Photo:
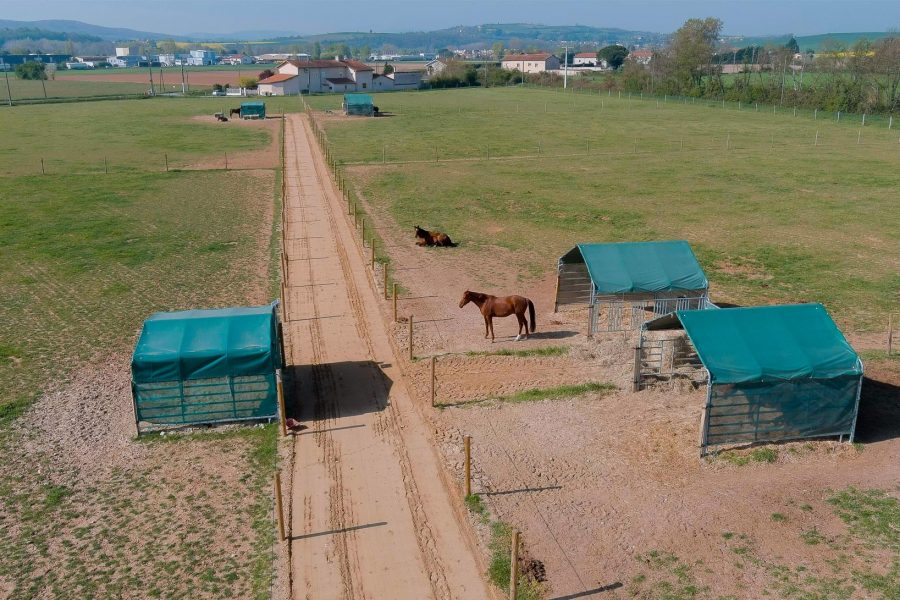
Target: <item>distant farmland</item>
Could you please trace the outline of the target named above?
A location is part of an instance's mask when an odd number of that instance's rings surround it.
[[[516,251],[510,269],[527,278],[553,274],[557,257],[576,242],[686,238],[694,245],[711,280],[713,299],[741,304],[822,301],[843,325],[856,330],[884,329],[889,311],[897,312],[900,274],[896,190],[900,188],[900,146],[896,129],[888,130],[886,121],[861,125],[790,111],[707,104],[691,104],[590,95],[572,95],[543,90],[494,88],[376,95],[375,104],[394,116],[378,119],[324,118],[327,133],[337,157],[345,162],[358,190],[378,209],[388,212],[399,227],[422,223],[457,234],[473,259],[493,246]],[[339,108],[339,96],[323,96],[309,100],[317,108]]]

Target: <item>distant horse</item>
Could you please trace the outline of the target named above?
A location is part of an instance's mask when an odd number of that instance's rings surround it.
[[[420,246],[431,246],[454,247],[458,244],[453,243],[447,234],[435,231],[430,231],[423,229],[418,226],[415,226],[415,232],[416,244]]]
[[[234,117],[232,116],[237,115],[240,117],[241,112],[241,108],[233,108],[229,110],[229,117]]]
[[[493,344],[494,340],[493,317],[505,317],[515,314],[518,320],[519,328],[515,340],[520,341],[524,329],[525,338],[528,338],[529,330],[528,321],[525,315],[526,307],[529,313],[530,321],[530,332],[534,332],[536,328],[535,306],[530,299],[517,295],[501,297],[466,290],[463,295],[458,307],[463,308],[467,303],[471,302],[478,306],[484,318],[486,330],[485,339],[490,335]]]

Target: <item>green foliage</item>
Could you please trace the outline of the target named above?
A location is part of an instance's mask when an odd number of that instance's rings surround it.
[[[749,452],[740,452],[733,450],[727,450],[716,455],[719,459],[736,466],[742,466],[752,463],[750,462],[772,463],[776,461],[778,457],[778,449],[767,447],[765,448],[758,448],[754,449]]]
[[[29,61],[16,66],[15,71],[16,75],[21,79],[28,80],[47,80],[46,67],[45,63],[39,62]]]
[[[609,45],[600,49],[597,53],[598,60],[605,60],[611,69],[617,69],[621,67],[629,53],[626,47],[618,45]]]
[[[811,529],[805,530],[801,532],[800,536],[803,541],[808,545],[817,545],[823,542],[825,538],[818,530],[815,526]]]
[[[776,512],[771,514],[771,520],[775,522],[784,522],[788,519],[787,518],[783,513]]]
[[[496,351],[472,351],[466,352],[466,356],[503,356],[526,357],[547,357],[562,356],[568,354],[569,350],[569,346],[546,346],[532,349],[520,350],[514,350],[506,348]]]
[[[474,514],[480,521],[487,523],[489,519],[489,512],[480,495],[476,493],[475,494],[471,494],[465,497],[464,501],[468,510]]]
[[[590,393],[600,393],[604,395],[611,393],[618,389],[615,385],[607,383],[592,382],[590,383],[571,385],[565,385],[552,388],[545,388],[528,390],[516,393],[511,395],[498,398],[498,401],[505,402],[532,402],[546,400],[553,400],[563,398],[580,396]]]

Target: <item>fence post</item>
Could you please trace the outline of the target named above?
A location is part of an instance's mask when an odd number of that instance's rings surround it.
[[[892,351],[893,326],[892,321],[892,315],[889,315],[888,333],[887,342],[887,355],[891,357]]]
[[[510,567],[510,591],[509,596],[510,600],[516,600],[517,596],[518,563],[518,556],[519,534],[518,530],[513,530],[511,542]]]
[[[633,387],[633,392],[640,392],[641,368],[641,347],[637,345],[634,349],[634,364]]]
[[[279,422],[282,436],[286,436],[287,434],[285,410],[285,406],[283,386],[282,373],[281,369],[276,370],[276,379],[277,397],[279,412]]]
[[[818,145],[819,131],[818,129],[816,132],[814,146],[816,146]]]
[[[108,159],[106,156],[104,159],[105,174],[107,174],[109,173],[108,166]]]
[[[410,315],[408,319],[409,331],[409,357],[410,361],[414,361],[414,338],[413,340],[414,330],[413,315]]]
[[[168,164],[167,153],[164,154],[165,162],[165,169],[167,173],[169,170]]]
[[[818,109],[816,109],[818,108],[814,109],[814,120],[817,120],[817,113]]]
[[[464,438],[464,479],[465,485],[464,489],[466,498],[471,495],[471,437],[467,435]]]
[[[227,172],[228,168],[228,161],[227,152],[224,152],[225,164],[225,169]]]
[[[430,379],[431,383],[430,388],[431,406],[434,407],[435,405],[436,389],[436,357],[432,355],[430,362]]]
[[[888,129],[889,131],[892,127],[893,116],[891,115],[889,118],[889,122]]]
[[[858,130],[858,135],[857,144],[858,146],[861,142],[861,130],[862,129]]]
[[[363,217],[361,220],[361,237],[363,245],[364,248],[365,246],[365,220]]]
[[[372,236],[370,247],[371,245],[371,267],[374,273],[375,268],[376,256],[376,241],[374,235]]]
[[[388,288],[388,264],[384,262],[383,269],[383,289],[384,299],[387,300],[389,299]]]
[[[862,121],[861,126],[864,127],[865,125],[866,117],[866,113],[864,113],[862,117]]]
[[[386,147],[383,143],[382,154],[382,164],[385,164],[386,162]]]
[[[44,160],[45,159],[41,158],[41,167],[42,175],[43,175],[47,174],[45,172]]]
[[[277,513],[277,519],[279,530],[279,540],[283,541],[286,539],[284,522],[282,497],[281,488],[280,472],[276,470],[274,481],[275,509]]]

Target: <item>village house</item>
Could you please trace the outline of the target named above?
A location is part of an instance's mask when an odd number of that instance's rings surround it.
[[[242,54],[225,55],[219,59],[219,64],[228,65],[241,65],[252,64],[254,61],[254,59],[248,55]]]
[[[560,59],[553,54],[543,53],[538,53],[534,54],[528,54],[508,55],[503,58],[501,62],[502,68],[508,70],[517,70],[523,73],[539,73],[547,71],[554,71],[560,69]]]
[[[584,52],[575,54],[572,62],[573,66],[597,66],[597,52]]]
[[[302,93],[350,92],[368,90],[372,88],[374,69],[356,60],[286,60],[278,65],[274,75],[260,81],[258,87],[260,95],[294,95]]]
[[[635,62],[639,64],[646,65],[650,63],[652,59],[653,54],[651,50],[633,50],[628,54],[627,59]]]

